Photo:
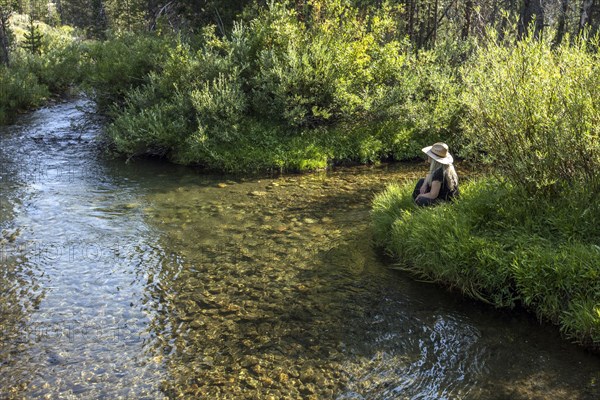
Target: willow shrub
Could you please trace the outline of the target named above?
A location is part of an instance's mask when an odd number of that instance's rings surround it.
[[[98,105],[101,111],[108,111],[113,105],[121,106],[125,98],[131,90],[141,87],[148,82],[147,78],[151,72],[156,71],[174,42],[168,38],[160,37],[149,34],[124,33],[107,41],[91,43],[83,54],[85,65],[85,72],[84,86]]]
[[[106,86],[111,94],[123,93],[124,101],[114,111],[115,118],[109,132],[119,150],[129,155],[161,154],[176,162],[203,165],[211,168],[245,170],[249,168],[299,170],[322,168],[334,161],[372,162],[392,156],[396,158],[414,157],[423,145],[448,133],[458,111],[458,87],[452,74],[437,62],[435,52],[424,53],[419,60],[409,53],[406,41],[395,39],[396,22],[385,9],[367,21],[355,10],[334,2],[304,22],[289,4],[275,3],[258,11],[251,20],[237,22],[228,37],[217,37],[213,28],[207,27],[192,41],[179,40],[177,45],[171,46],[146,76],[139,75],[142,69],[135,69],[136,81],[114,82],[107,78],[97,79],[93,85],[101,94]],[[109,77],[120,78],[129,74],[108,69],[110,57],[103,61]],[[106,49],[122,45],[105,44]],[[132,82],[140,83],[132,89]],[[270,154],[257,156],[262,151]],[[120,57],[120,50],[113,56]]]
[[[498,307],[510,307],[521,304],[536,314],[540,319],[557,323],[566,337],[600,349],[600,249],[597,244],[600,237],[597,227],[600,222],[600,206],[588,192],[573,193],[574,198],[557,200],[533,200],[522,187],[487,179],[463,184],[460,201],[429,208],[418,208],[412,202],[410,185],[392,185],[374,199],[372,217],[375,230],[375,242],[397,258],[396,267],[424,278],[451,286],[474,298],[486,301]]]
[[[23,111],[35,107],[40,106],[50,94],[47,87],[40,84],[36,76],[31,71],[12,68],[8,68],[4,66],[0,66],[0,124],[4,124],[12,122],[19,111]]]
[[[464,121],[464,134],[473,154],[494,165],[494,169],[531,193],[555,194],[570,184],[577,182],[588,184],[593,191],[598,187],[597,171],[600,167],[600,104],[597,100],[600,95],[600,63],[598,51],[588,51],[584,40],[571,45],[568,41],[554,49],[548,35],[545,39],[536,39],[531,36],[515,43],[505,43],[489,38],[471,62],[463,70],[465,86],[463,98],[468,111]]]

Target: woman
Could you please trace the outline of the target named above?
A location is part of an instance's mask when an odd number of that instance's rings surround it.
[[[447,201],[459,196],[458,183],[458,177],[453,165],[453,158],[449,151],[448,146],[444,143],[436,143],[431,146],[426,147],[421,150],[428,155],[430,162],[430,170],[426,177],[419,180],[413,193],[413,198],[418,206],[426,206],[435,204],[441,201]]]

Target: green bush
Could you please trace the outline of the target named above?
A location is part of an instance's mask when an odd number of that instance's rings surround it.
[[[454,155],[459,153],[457,145],[460,132],[459,121],[463,111],[461,96],[462,89],[454,68],[445,62],[446,55],[441,52],[445,49],[420,52],[419,57],[407,59],[390,88],[379,95],[373,107],[376,118],[383,122],[386,140],[390,143],[389,150],[394,159],[400,160],[414,157],[420,154],[420,148],[437,141],[444,141],[452,146]]]
[[[273,3],[266,9],[259,10],[250,21],[236,23],[230,37],[216,37],[214,27],[207,27],[192,41],[179,40],[176,46],[172,44],[144,77],[142,68],[130,73],[107,63],[121,53],[123,44],[105,44],[100,47],[108,54],[104,62],[95,61],[97,70],[107,69],[107,76],[98,80],[92,87],[109,87],[109,97],[100,92],[100,97],[118,103],[112,109],[115,120],[109,131],[119,150],[129,155],[162,154],[177,162],[227,168],[249,165],[263,169],[273,168],[301,170],[323,168],[333,162],[373,162],[392,157],[399,159],[415,157],[426,143],[454,134],[459,111],[459,87],[450,66],[439,66],[439,59],[452,51],[422,53],[418,59],[407,52],[407,42],[395,38],[396,22],[384,9],[367,21],[355,10],[336,3],[304,22],[288,4]],[[237,162],[228,157],[250,158],[241,154],[242,149],[261,162]],[[256,157],[259,143],[264,151],[275,151],[271,156]],[[140,80],[111,81],[115,78],[136,75]],[[145,47],[144,43],[130,46],[134,54]],[[259,132],[257,127],[263,127],[267,132]]]
[[[40,106],[50,94],[46,86],[40,84],[36,76],[31,72],[26,69],[9,68],[0,65],[0,124],[4,124],[12,122],[19,111],[24,111],[31,108]]]
[[[507,44],[489,38],[473,60],[463,70],[465,84],[464,99],[468,112],[463,125],[466,139],[473,154],[494,165],[494,169],[531,193],[544,193],[554,195],[575,182],[585,182],[592,191],[597,191],[599,184],[597,172],[600,166],[600,145],[598,140],[600,133],[600,105],[596,100],[600,94],[600,66],[598,52],[588,50],[583,42],[572,44],[566,43],[555,49],[549,39],[537,40],[531,36],[515,43]]]
[[[40,56],[32,60],[32,66],[41,83],[47,86],[52,93],[60,94],[63,93],[73,86],[81,83],[83,78],[83,73],[81,63],[82,54],[85,50],[85,46],[81,40],[77,37],[78,33],[74,28],[67,26],[63,26],[59,28],[53,28],[43,24],[42,29],[43,36],[41,52]]]
[[[41,70],[39,74],[40,82],[48,86],[51,93],[63,93],[72,87],[80,84],[84,77],[84,71],[82,65],[82,56],[86,51],[86,45],[74,37],[77,33],[71,28],[67,26],[63,26],[52,31],[47,31],[44,36],[41,58]]]
[[[186,108],[185,101],[182,96],[175,96],[171,99],[160,102],[152,102],[145,106],[143,98],[148,98],[148,88],[139,88],[133,90],[128,97],[125,107],[126,112],[121,113],[107,129],[107,133],[112,139],[118,151],[133,156],[144,154],[148,155],[169,156],[172,150],[180,147],[186,138],[186,133],[190,131],[191,120],[181,111]]]
[[[148,34],[148,35],[127,33],[103,42],[91,43],[84,55],[86,63],[84,83],[90,94],[97,104],[100,110],[106,111],[115,105],[121,106],[125,98],[130,91],[147,83],[150,72],[156,71],[168,53],[168,48],[175,42],[169,38],[163,38]]]
[[[471,297],[485,301],[499,307],[511,307],[520,303],[542,319],[556,323],[567,337],[594,347],[600,347],[600,251],[597,243],[600,238],[597,227],[600,222],[600,207],[594,197],[583,189],[572,188],[568,197],[556,199],[532,199],[522,187],[488,178],[464,184],[461,189],[461,198],[456,202],[429,208],[417,208],[411,199],[412,184],[390,186],[374,200],[372,214],[376,243],[398,259],[397,267],[423,278],[442,283],[458,289]]]
[[[29,20],[21,15],[14,18],[17,46],[11,54],[12,58],[10,68],[0,67],[0,124],[8,123],[13,120],[17,112],[41,106],[47,98],[53,95],[62,95],[75,85],[81,82],[82,74],[80,61],[81,57],[82,44],[76,40],[76,32],[70,27],[53,28],[42,23],[38,24],[43,37],[39,53],[32,54],[22,47],[25,31],[24,27]]]
[[[197,118],[198,131],[202,136],[206,135],[213,140],[229,142],[238,139],[240,134],[240,124],[244,118],[244,114],[247,104],[240,80],[235,72],[231,72],[227,75],[220,75],[212,81],[205,82],[201,88],[194,90],[189,93],[190,99]]]

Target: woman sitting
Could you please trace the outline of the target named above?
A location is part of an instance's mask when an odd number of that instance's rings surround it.
[[[426,147],[421,150],[428,155],[430,162],[430,167],[429,172],[425,178],[422,178],[418,181],[413,193],[413,198],[418,206],[426,206],[435,204],[441,201],[447,201],[459,196],[458,183],[458,177],[453,165],[453,158],[449,151],[448,146],[444,143],[436,143],[431,146]]]

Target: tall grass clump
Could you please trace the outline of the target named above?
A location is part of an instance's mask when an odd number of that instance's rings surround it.
[[[486,178],[463,185],[459,201],[430,208],[418,208],[412,202],[410,185],[392,185],[374,199],[372,214],[376,243],[396,258],[396,267],[422,278],[437,282],[459,290],[469,296],[500,307],[512,307],[519,304],[533,312],[542,320],[558,324],[565,337],[600,350],[600,255],[598,225],[600,221],[600,206],[582,191],[576,199],[547,200],[533,199],[525,189],[504,181]]]
[[[563,190],[567,190],[574,184],[587,185],[591,191],[597,191],[600,182],[597,172],[600,166],[600,104],[597,100],[600,95],[600,61],[598,52],[590,50],[598,47],[597,41],[566,41],[560,47],[553,47],[549,35],[537,40],[532,35],[514,43],[507,43],[489,38],[464,70],[464,100],[467,112],[464,122],[464,138],[471,148],[471,154],[494,166],[494,170],[501,174],[530,193],[556,195]]]

